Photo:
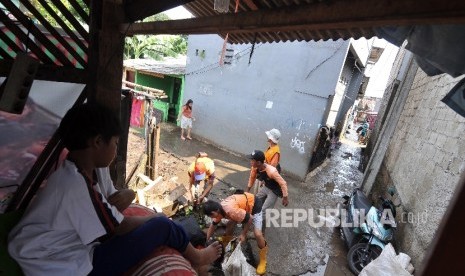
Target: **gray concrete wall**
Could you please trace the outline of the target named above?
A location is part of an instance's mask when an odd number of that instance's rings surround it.
[[[433,77],[428,77],[422,70],[418,69],[397,126],[387,149],[384,161],[386,172],[397,190],[403,212],[398,218],[400,222],[400,231],[396,232],[401,251],[405,252],[411,256],[414,264],[418,268],[435,234],[465,167],[465,141],[463,137],[465,130],[465,119],[456,113],[440,101],[446,94],[463,76],[455,79],[446,74]]]
[[[339,109],[338,114],[335,121],[335,125],[340,121],[344,121],[348,110],[354,105],[363,76],[363,68],[358,67],[358,68],[354,65],[355,61],[349,57],[345,62],[343,71],[341,77],[344,73],[348,75],[345,77],[349,80],[348,84],[344,93],[343,103]]]
[[[256,44],[249,65],[249,58],[253,45],[233,45],[227,47],[235,50],[232,65],[218,66],[223,43],[223,39],[215,35],[188,36],[188,57],[184,101],[192,97],[194,104],[193,112],[196,119],[193,128],[194,134],[235,152],[246,155],[255,149],[265,149],[267,145],[265,131],[277,127],[282,133],[281,142],[282,160],[281,164],[284,170],[302,179],[305,177],[314,143],[320,124],[324,123],[324,115],[329,95],[333,95],[348,49],[349,41],[305,42]]]

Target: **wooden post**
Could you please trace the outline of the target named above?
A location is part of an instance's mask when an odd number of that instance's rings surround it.
[[[116,114],[120,114],[121,93],[123,68],[123,55],[125,34],[119,33],[119,26],[126,21],[122,1],[105,0],[103,1],[91,1],[92,6],[90,20],[91,31],[90,36],[88,71],[89,94],[88,99],[90,102],[94,101],[102,104],[113,110]],[[110,166],[110,172],[116,187],[120,188],[125,186],[125,170],[126,160],[120,150],[115,162]]]
[[[156,131],[156,136],[154,140],[154,144],[155,148],[153,155],[153,159],[152,164],[154,170],[154,174],[153,178],[157,177],[158,175],[158,161],[157,163],[159,152],[159,147],[160,133],[161,131],[160,126],[158,123],[154,129],[155,133]]]
[[[153,130],[150,126],[146,124],[145,129],[147,130],[145,130],[147,134],[145,138],[146,144],[146,151],[148,156],[147,161],[146,171],[146,175],[151,176],[149,177],[153,178],[152,172],[152,168],[153,144],[152,145],[153,139],[152,140],[153,134]]]
[[[155,169],[155,138],[156,136],[155,129],[151,124],[150,127],[150,134],[151,132],[150,139],[151,146],[150,149],[150,169],[151,173],[150,175],[152,179],[154,179],[156,178]]]

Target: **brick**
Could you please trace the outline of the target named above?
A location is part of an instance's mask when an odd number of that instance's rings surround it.
[[[438,134],[435,132],[431,132],[430,134],[429,141],[431,144],[435,144],[438,138]]]
[[[440,147],[440,148],[444,147],[445,144],[447,140],[447,137],[446,136],[442,134],[438,134],[438,137],[436,142],[436,146]]]
[[[447,139],[445,144],[444,147],[444,151],[449,154],[454,155],[457,153],[457,148],[458,146],[457,139],[452,138],[448,138],[450,139]]]
[[[465,164],[463,159],[458,157],[453,157],[448,165],[448,170],[449,170],[451,174],[458,176],[460,175],[463,170],[463,168]]]

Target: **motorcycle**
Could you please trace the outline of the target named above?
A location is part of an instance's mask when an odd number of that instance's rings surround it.
[[[350,270],[355,274],[358,275],[364,267],[380,255],[386,244],[393,239],[396,224],[394,219],[396,214],[395,206],[392,201],[381,197],[379,198],[382,202],[381,209],[375,208],[360,189],[356,188],[350,196],[345,195],[343,205],[339,205],[339,209],[341,222],[341,228],[344,239],[349,249],[347,257]],[[391,196],[395,193],[391,190],[389,192]]]

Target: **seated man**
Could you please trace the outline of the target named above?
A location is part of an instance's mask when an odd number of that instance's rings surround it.
[[[179,251],[194,265],[206,265],[217,259],[221,254],[221,245],[217,243],[201,250],[196,249],[190,244],[184,229],[164,216],[124,217],[121,210],[127,207],[134,197],[134,192],[127,190],[115,193],[107,168],[115,157],[121,128],[118,118],[113,112],[100,105],[87,103],[71,108],[65,115],[57,131],[69,152],[66,162],[49,177],[46,186],[40,190],[20,221],[12,230],[9,235],[8,251],[21,267],[25,275],[120,275],[127,271],[149,255],[155,249],[163,245],[171,247]]]
[[[203,201],[208,195],[213,186],[215,178],[215,168],[213,160],[207,157],[208,155],[203,152],[199,152],[196,157],[196,160],[190,164],[188,171],[189,181],[189,191],[191,199],[194,203],[199,204],[203,202]],[[200,181],[204,181],[204,187],[202,192],[200,186]]]
[[[232,238],[234,226],[238,223],[243,224],[243,230],[240,237],[241,242],[246,240],[249,227],[253,222],[254,228],[254,232],[260,252],[260,260],[256,270],[257,274],[262,275],[266,273],[266,257],[268,248],[262,232],[262,201],[250,193],[241,192],[229,196],[220,203],[210,200],[204,203],[203,206],[205,215],[212,217],[213,221],[207,232],[207,240],[213,235],[217,225],[223,217],[230,220],[227,222],[225,236],[223,236],[223,245],[226,245]]]

